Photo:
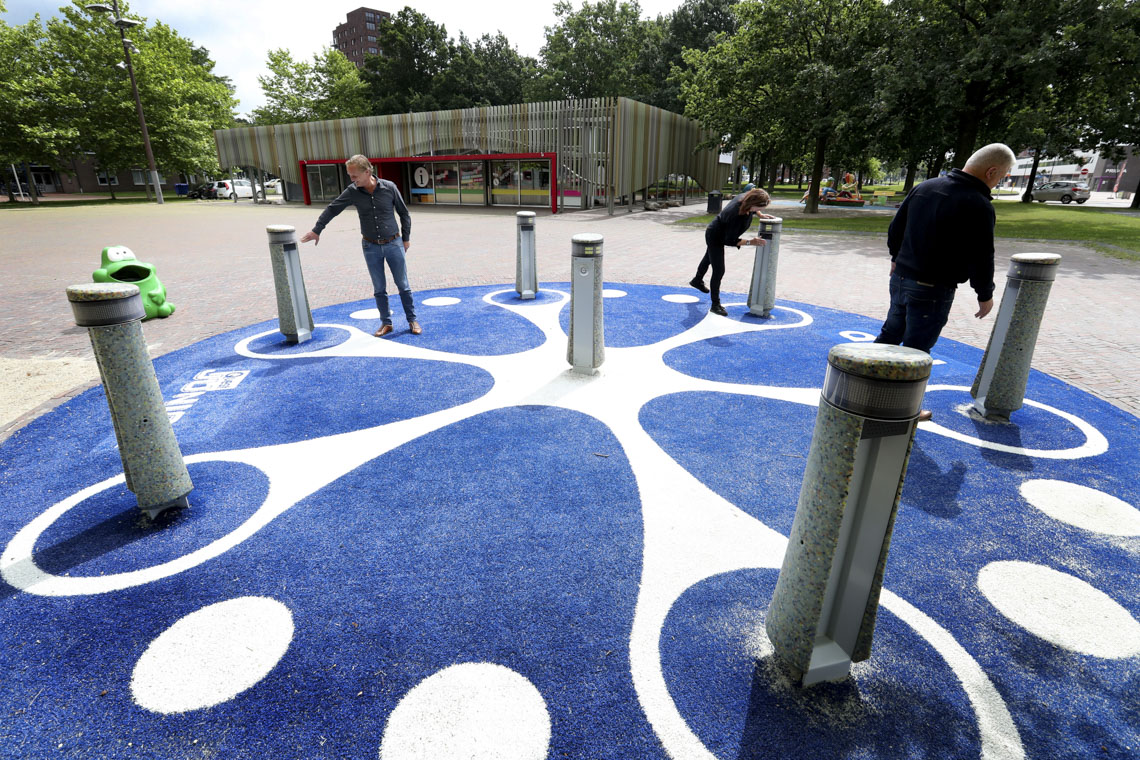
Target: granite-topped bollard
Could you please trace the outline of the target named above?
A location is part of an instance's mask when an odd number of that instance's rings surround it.
[[[766,242],[755,246],[755,259],[748,300],[749,312],[754,315],[768,318],[775,302],[775,291],[780,241],[782,233],[782,218],[775,217],[768,219],[759,218],[759,229],[756,236]]]
[[[1033,353],[1052,283],[1056,277],[1061,255],[1049,253],[1021,253],[1012,255],[1007,277],[1007,282],[985,353],[971,389],[975,409],[986,418],[1008,420],[1011,412],[1021,408],[1023,404]]]
[[[279,317],[279,329],[289,343],[300,343],[312,338],[313,321],[304,283],[295,228],[291,225],[269,225],[267,229]]]
[[[128,489],[135,494],[139,508],[152,518],[168,508],[189,506],[188,495],[193,486],[168,416],[142,331],[141,320],[146,316],[139,288],[127,283],[96,283],[70,286],[67,293],[77,325],[87,328],[105,391]]]
[[[804,685],[846,678],[852,663],[869,658],[885,564],[909,455],[933,359],[923,351],[884,344],[854,343],[837,345],[831,349],[806,468],[788,545],[764,625],[778,658]]]
[[[535,222],[536,214],[532,211],[520,211],[516,213],[517,225],[516,286],[516,291],[521,299],[526,300],[534,299],[538,291],[536,264],[536,241]]]
[[[604,334],[602,296],[603,285],[602,270],[603,235],[594,233],[580,233],[572,237],[571,296],[567,359],[572,366],[573,371],[585,374],[596,374],[604,361]]]

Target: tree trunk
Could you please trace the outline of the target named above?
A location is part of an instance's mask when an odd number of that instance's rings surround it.
[[[777,180],[777,176],[779,169],[779,167],[774,160],[770,160],[768,183],[768,189],[769,193],[774,193]]]
[[[933,161],[928,164],[928,170],[926,179],[931,179],[939,175],[945,163],[945,151],[940,151],[935,157]]]
[[[111,196],[112,201],[117,200],[115,193],[115,186],[111,181],[113,176],[117,176],[117,172],[113,175],[109,170],[106,174],[108,186]]]
[[[966,100],[965,109],[959,116],[956,142],[954,148],[954,166],[962,169],[974,149],[980,125],[982,114],[988,94],[989,83],[984,81],[976,81],[970,83],[966,86],[965,95]]]
[[[1031,170],[1028,176],[1025,190],[1021,198],[1021,203],[1029,203],[1033,201],[1032,189],[1035,181],[1039,164],[1041,152],[1041,148],[1038,147],[1034,149],[1033,161]]]
[[[804,211],[805,214],[819,214],[819,196],[828,139],[827,134],[817,136],[812,176]]]
[[[24,163],[25,175],[27,179],[28,191],[34,205],[38,205],[40,202],[38,189],[29,163]]]
[[[903,190],[904,198],[913,189],[915,177],[917,172],[917,161],[912,161],[907,164],[906,171],[906,177]]]

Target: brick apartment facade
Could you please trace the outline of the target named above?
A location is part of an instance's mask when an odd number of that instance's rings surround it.
[[[381,54],[377,40],[377,27],[381,19],[390,18],[390,13],[374,9],[362,7],[348,13],[345,23],[338,25],[333,32],[333,47],[339,50],[359,68],[363,65],[365,54]]]

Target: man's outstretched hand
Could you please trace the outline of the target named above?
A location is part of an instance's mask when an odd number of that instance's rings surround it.
[[[314,241],[315,244],[319,244],[319,235],[310,230],[303,235],[300,239],[300,242],[303,243]]]
[[[985,301],[979,301],[978,304],[979,308],[974,316],[980,319],[985,317],[992,310],[993,304],[993,298]]]

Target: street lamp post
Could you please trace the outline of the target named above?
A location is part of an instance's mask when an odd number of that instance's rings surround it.
[[[126,29],[139,25],[139,22],[124,18],[120,15],[117,0],[112,0],[112,6],[101,4],[89,4],[84,7],[89,11],[99,13],[112,12],[114,17],[113,23],[119,30],[125,57],[126,69],[129,75],[137,110],[150,177],[150,181],[155,190],[157,203],[161,205],[164,200],[151,145],[131,59],[131,45],[125,34]]]

